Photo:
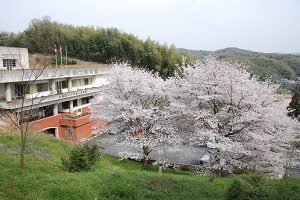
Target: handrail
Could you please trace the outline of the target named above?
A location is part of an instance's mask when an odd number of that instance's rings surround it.
[[[28,69],[6,70],[0,70],[0,83],[15,82],[27,81],[34,80],[46,80],[60,78],[76,77],[85,76],[99,75],[104,74],[108,74],[110,70],[110,67],[83,67],[81,68],[69,68],[47,69]]]

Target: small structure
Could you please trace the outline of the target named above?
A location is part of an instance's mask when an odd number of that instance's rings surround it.
[[[23,69],[21,68],[28,69],[29,67],[28,50],[27,48],[23,48],[9,47],[0,46],[0,70],[8,70]]]

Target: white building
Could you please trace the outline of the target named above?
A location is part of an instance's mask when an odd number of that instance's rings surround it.
[[[0,47],[1,57],[0,63],[2,66],[0,72],[0,105],[3,110],[8,110],[13,111],[18,115],[22,109],[26,116],[26,120],[35,126],[39,130],[45,130],[56,137],[78,142],[82,139],[89,137],[96,128],[98,123],[90,120],[89,99],[101,91],[103,86],[107,84],[106,77],[109,71],[109,67],[85,67],[49,69],[29,69],[28,58],[28,53],[27,49],[22,48]],[[23,62],[25,67],[22,70]],[[102,122],[103,127],[106,124]]]

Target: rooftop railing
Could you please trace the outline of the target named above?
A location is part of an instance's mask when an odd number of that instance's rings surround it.
[[[104,74],[108,74],[110,69],[110,67],[105,66],[107,67],[96,67],[68,68],[46,69],[26,69],[10,70],[6,70],[0,71],[0,83],[14,82],[18,82],[34,80],[34,79],[39,80],[55,79],[60,78],[76,77],[85,76],[99,75]]]

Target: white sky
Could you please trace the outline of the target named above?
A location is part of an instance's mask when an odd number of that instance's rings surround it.
[[[0,31],[22,31],[27,28],[29,23],[32,18],[41,18],[44,16],[50,16],[52,20],[64,23],[83,26],[90,25],[102,27],[116,27],[125,32],[132,33],[142,39],[146,39],[149,36],[153,39],[162,43],[174,44],[178,47],[199,50],[215,50],[228,47],[237,47],[256,51],[269,52],[283,52],[288,53],[300,52],[300,0],[50,0],[0,0]]]

